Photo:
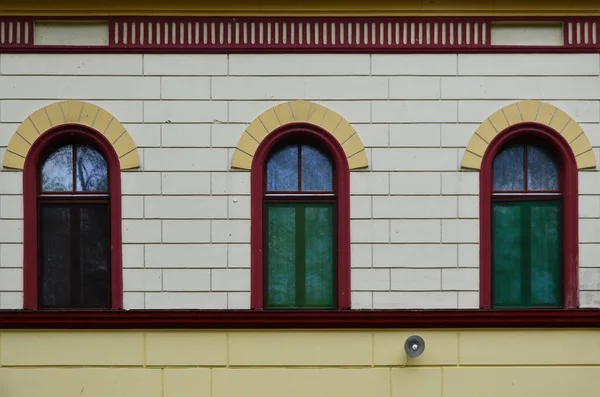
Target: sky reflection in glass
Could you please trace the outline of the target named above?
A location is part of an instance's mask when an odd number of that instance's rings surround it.
[[[274,153],[269,159],[267,163],[267,191],[294,191],[298,190],[298,146],[288,146]]]
[[[501,151],[495,158],[493,164],[493,190],[500,191],[523,190],[525,189],[524,178],[524,169],[523,165],[524,157],[524,146],[512,146]]]
[[[529,145],[527,148],[528,154],[528,190],[558,190],[558,168],[556,163],[549,153],[541,148],[536,146]]]
[[[302,191],[332,191],[332,167],[330,161],[323,153],[312,147],[308,146],[302,146]]]
[[[332,164],[326,155],[315,148],[305,145],[292,145],[284,148],[274,153],[269,159],[267,163],[267,191],[332,191],[333,178],[332,175]],[[301,169],[299,173],[299,165]]]

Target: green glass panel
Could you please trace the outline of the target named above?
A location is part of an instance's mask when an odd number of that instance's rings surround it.
[[[335,259],[334,208],[332,203],[272,203],[266,205],[266,289],[265,308],[335,308],[335,272],[334,267]]]
[[[493,256],[493,307],[521,307],[560,306],[562,302],[561,231],[561,203],[554,201],[544,201],[539,202],[525,201],[521,202],[493,203]]]
[[[296,269],[297,265],[296,254],[296,206],[276,204],[266,206],[266,270],[266,296],[265,303],[266,307],[292,307],[296,305]]]
[[[545,202],[543,203],[532,203],[530,216],[531,222],[531,249],[530,253],[531,273],[531,306],[562,306],[562,285],[561,248],[561,208],[559,202]]]
[[[333,230],[334,218],[333,204],[313,204],[306,205],[304,217],[305,221],[305,245],[304,249],[305,267],[305,306],[310,307],[324,307],[331,308],[335,307],[334,286],[334,234]]]
[[[521,281],[521,263],[523,240],[522,232],[521,228],[522,214],[520,203],[495,203],[493,206],[492,222],[493,232],[492,264],[493,268],[493,302],[494,306],[521,306],[521,292],[522,288]]]

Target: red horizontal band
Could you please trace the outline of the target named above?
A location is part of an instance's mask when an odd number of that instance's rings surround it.
[[[0,311],[0,329],[295,329],[342,329],[371,328],[375,329],[408,328],[563,328],[600,327],[600,310],[581,310],[534,310],[512,311],[464,310],[424,310],[420,311],[404,310],[346,311],[242,311],[230,310],[208,311],[172,310],[92,311]]]
[[[0,17],[0,52],[54,52],[62,50],[81,52],[177,52],[357,52],[504,52],[513,50],[517,52],[536,50],[543,52],[577,51],[584,52],[600,50],[600,18],[594,17],[511,17],[279,17],[79,17],[38,17]],[[41,46],[34,43],[36,21],[49,20],[102,20],[108,23],[108,44],[104,46]],[[505,21],[545,22],[557,22],[563,25],[564,44],[560,46],[495,46],[491,44],[492,23]]]

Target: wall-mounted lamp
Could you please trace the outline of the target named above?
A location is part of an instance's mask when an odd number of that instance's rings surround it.
[[[401,366],[401,368],[406,367],[409,357],[417,357],[421,355],[424,351],[425,347],[425,342],[423,338],[417,335],[412,335],[405,340],[404,347],[405,353],[406,353],[404,365]]]
[[[405,351],[408,356],[413,357],[418,357],[424,352],[425,348],[425,342],[422,337],[416,335],[412,335],[406,339],[404,346]]]

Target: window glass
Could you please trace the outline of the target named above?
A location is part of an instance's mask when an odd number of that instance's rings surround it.
[[[297,244],[296,227],[296,209],[294,205],[280,204],[271,204],[266,207],[267,228],[266,233],[267,240],[266,249],[267,280],[266,307],[293,307],[296,303],[296,273],[297,257],[296,248]]]
[[[549,152],[537,146],[529,145],[527,146],[528,172],[528,190],[558,190],[559,186],[558,181],[558,168],[556,163]]]
[[[305,207],[304,221],[305,245],[304,265],[305,267],[305,284],[306,288],[305,299],[306,306],[319,307],[334,307],[335,303],[334,290],[334,213],[332,204],[314,204]]]
[[[90,147],[78,145],[76,148],[76,191],[108,191],[107,165],[106,161],[100,153]]]
[[[266,205],[267,219],[267,285],[266,308],[333,308],[335,304],[334,295],[334,253],[333,230],[333,205],[329,203],[300,203],[288,204],[275,203]]]
[[[298,146],[288,146],[271,155],[267,163],[267,191],[294,191],[298,190]]]
[[[302,184],[301,189],[304,191],[332,191],[332,168],[331,163],[325,154],[310,146],[302,146],[301,149],[302,153],[301,158],[302,167],[301,178]]]
[[[562,305],[561,241],[560,220],[560,201],[518,201],[516,202],[498,202],[493,204],[493,301],[495,307],[529,307],[558,306]]]
[[[62,205],[45,204],[40,207],[40,220],[39,224],[41,269],[40,273],[41,281],[40,290],[41,307],[69,307],[71,300],[71,228],[70,210],[68,206]]]
[[[505,149],[498,153],[493,162],[493,189],[496,191],[506,191],[523,190],[525,189],[524,166],[524,150],[523,146],[513,146]]]
[[[99,152],[88,146],[79,145],[75,146],[71,145],[66,145],[52,152],[44,162],[41,171],[41,183],[42,191],[49,192],[66,192],[73,191],[73,184],[75,179],[76,191],[108,191],[108,172],[106,160]]]
[[[69,191],[73,190],[73,145],[68,145],[60,148],[51,153],[42,165],[41,174],[41,181],[42,191],[52,192]]]
[[[102,204],[87,204],[79,207],[79,233],[80,237],[79,262],[81,273],[82,306],[89,307],[99,307],[106,306],[110,300],[110,271],[109,267],[110,261],[110,218],[108,205]]]

